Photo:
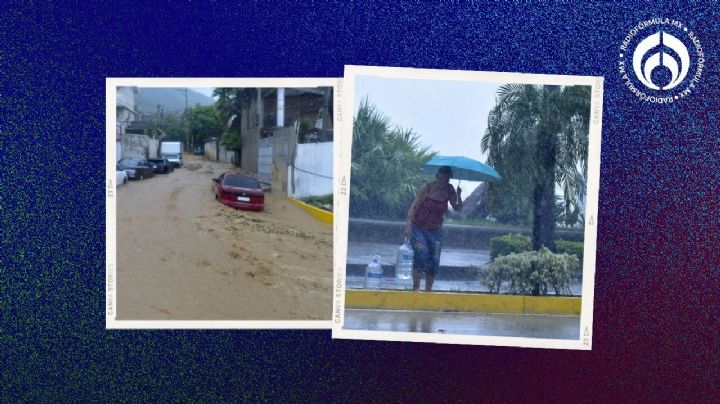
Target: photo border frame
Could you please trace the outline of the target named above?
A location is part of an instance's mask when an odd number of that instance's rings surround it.
[[[499,72],[429,69],[394,67],[345,65],[344,79],[336,93],[339,99],[337,125],[341,132],[336,147],[340,149],[336,155],[335,225],[332,339],[352,339],[421,342],[453,344],[585,350],[592,350],[594,285],[596,258],[601,139],[604,77],[595,76],[557,75]],[[590,123],[589,128],[586,208],[585,213],[583,274],[579,336],[578,340],[514,337],[461,335],[429,333],[343,329],[345,305],[345,286],[347,255],[351,167],[351,149],[354,111],[355,81],[358,76],[372,76],[386,78],[484,82],[489,83],[509,83],[547,85],[586,85],[591,87]]]
[[[339,104],[338,89],[340,79],[335,78],[153,78],[110,77],[106,79],[106,160],[104,189],[106,205],[105,325],[107,329],[318,329],[327,330],[331,328],[330,311],[327,320],[151,320],[117,320],[117,224],[117,196],[115,167],[116,151],[116,125],[117,87],[122,86],[172,88],[224,87],[233,88],[278,88],[333,87],[333,98],[334,140],[333,149],[335,154],[337,149],[338,137],[338,108]],[[335,242],[335,224],[333,224],[333,245]],[[328,299],[331,299],[332,288],[328,288]],[[333,164],[336,168],[337,160],[334,155]]]

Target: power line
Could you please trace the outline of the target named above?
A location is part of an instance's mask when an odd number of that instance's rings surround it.
[[[321,177],[333,180],[333,177],[327,176],[320,174],[312,172],[295,167],[295,171],[296,170],[306,173]]]

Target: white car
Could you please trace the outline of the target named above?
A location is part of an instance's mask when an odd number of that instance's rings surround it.
[[[116,164],[116,187],[120,187],[119,186],[127,183],[128,181],[128,176],[125,170],[118,164]]]

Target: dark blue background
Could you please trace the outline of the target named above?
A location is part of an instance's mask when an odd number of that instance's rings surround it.
[[[104,5],[24,3],[4,3],[0,8],[0,313],[0,400],[170,399],[349,399],[363,395],[381,399],[468,399],[615,400],[650,396],[688,400],[718,398],[720,389],[718,275],[720,264],[720,160],[719,13],[717,5],[689,6],[668,3],[640,5],[488,5],[453,1],[446,4],[352,2],[344,5],[323,3],[273,4],[108,2]],[[105,215],[103,186],[105,147],[105,77],[335,77],[342,76],[344,64],[377,65],[605,76],[593,351],[576,351],[331,340],[329,331],[108,331],[104,329]],[[622,86],[616,65],[620,44],[631,27],[650,16],[678,19],[698,33],[706,52],[706,68],[696,94],[671,105],[644,104]]]

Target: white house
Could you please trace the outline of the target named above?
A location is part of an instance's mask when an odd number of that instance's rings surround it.
[[[118,86],[116,93],[116,161],[121,159],[122,151],[121,138],[130,122],[133,122],[136,118],[137,112],[135,109],[135,96],[138,92],[137,87],[131,86],[126,87]]]

